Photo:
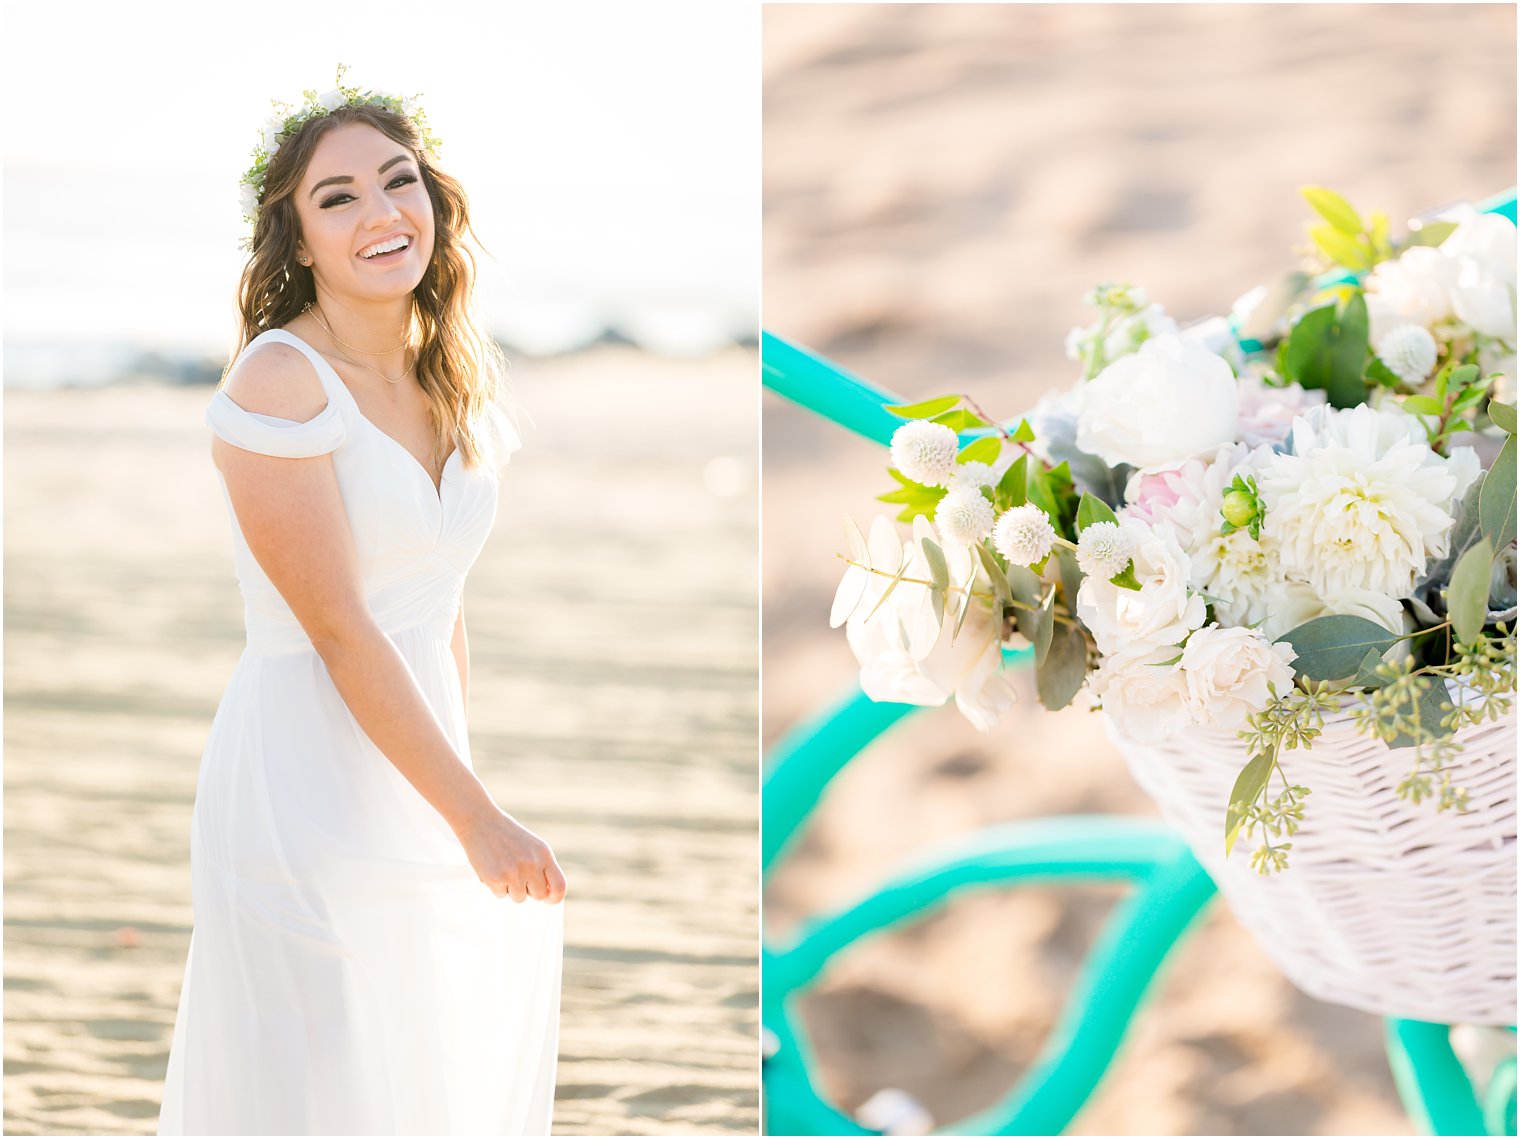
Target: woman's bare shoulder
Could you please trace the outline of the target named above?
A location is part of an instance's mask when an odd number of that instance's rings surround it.
[[[327,394],[313,365],[302,351],[290,344],[272,340],[247,348],[238,359],[222,389],[231,399],[246,411],[299,421],[307,419],[324,409],[327,402]]]

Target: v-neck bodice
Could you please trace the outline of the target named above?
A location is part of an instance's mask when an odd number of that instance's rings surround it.
[[[496,405],[488,405],[483,432],[496,452],[496,464],[467,468],[457,447],[445,461],[438,485],[411,452],[367,418],[336,371],[311,345],[283,329],[270,329],[252,339],[243,353],[272,341],[288,344],[308,357],[327,396],[327,405],[312,418],[300,422],[247,411],[219,387],[205,411],[205,422],[228,442],[247,450],[289,459],[331,455],[371,610],[386,630],[436,620],[444,637],[449,633],[465,578],[493,526],[499,489],[499,470],[521,443],[509,419]],[[225,481],[218,474],[235,536],[235,566],[244,597],[250,647],[271,651],[310,650],[309,639],[245,543]]]

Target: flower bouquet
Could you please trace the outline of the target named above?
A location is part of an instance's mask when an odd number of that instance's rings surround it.
[[[1303,269],[1239,299],[1229,315],[1183,327],[1132,285],[1099,285],[1088,298],[1098,315],[1066,340],[1082,379],[1015,421],[996,421],[964,394],[890,408],[906,421],[892,437],[889,502],[909,535],[881,515],[864,534],[848,520],[846,566],[830,619],[845,628],[871,699],[955,705],[985,731],[1016,698],[1002,667],[1009,650],[1032,656],[1040,703],[1061,709],[1087,688],[1139,782],[1191,844],[1239,915],[1296,982],[1313,994],[1374,1011],[1450,1022],[1511,1023],[1515,1006],[1515,457],[1516,227],[1505,217],[1462,207],[1428,220],[1395,244],[1383,213],[1364,218],[1338,194],[1313,186],[1303,192],[1317,215]]]

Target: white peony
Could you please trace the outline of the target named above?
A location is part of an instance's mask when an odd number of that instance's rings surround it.
[[[1365,297],[1368,310],[1371,342],[1378,343],[1393,328],[1400,324],[1411,323],[1427,327],[1452,317],[1451,287],[1455,284],[1458,270],[1456,262],[1434,247],[1415,246],[1406,250],[1396,259],[1384,261],[1375,266],[1365,281]]]
[[[1134,573],[1142,587],[1139,591],[1119,587],[1100,577],[1087,576],[1078,590],[1076,601],[1078,619],[1093,633],[1100,651],[1109,656],[1140,656],[1159,648],[1175,648],[1190,631],[1202,625],[1206,614],[1206,600],[1189,589],[1191,566],[1188,556],[1167,527],[1152,528],[1138,519],[1124,518],[1118,524],[1131,549]]]
[[[1089,679],[1090,690],[1102,701],[1103,710],[1126,737],[1144,744],[1158,744],[1192,726],[1194,717],[1185,676],[1176,663],[1164,663],[1177,655],[1175,649],[1169,648],[1138,656],[1105,659]]]
[[[1275,445],[1284,442],[1291,429],[1293,419],[1311,407],[1324,404],[1327,398],[1326,392],[1318,389],[1307,390],[1297,383],[1275,386],[1266,384],[1257,372],[1246,372],[1237,379],[1238,417],[1238,437],[1250,447],[1268,444]]]
[[[1513,344],[1516,336],[1516,225],[1506,217],[1470,208],[1459,213],[1459,226],[1437,248],[1457,264],[1456,278],[1450,287],[1452,309],[1457,318],[1480,333]]]
[[[1285,575],[1306,582],[1333,608],[1339,596],[1353,590],[1371,590],[1395,598],[1407,596],[1430,558],[1445,556],[1453,519],[1453,502],[1477,475],[1470,458],[1447,459],[1431,451],[1418,418],[1402,411],[1361,406],[1349,409],[1316,408],[1294,422],[1291,451],[1266,457],[1257,475],[1266,514],[1262,535],[1277,546]]]
[[[912,420],[895,429],[890,445],[892,465],[909,479],[928,486],[945,486],[953,476],[959,440],[955,432],[945,425],[926,420]]]
[[[1244,726],[1247,718],[1265,708],[1274,693],[1284,695],[1293,682],[1292,662],[1297,652],[1287,643],[1273,643],[1256,630],[1238,627],[1222,628],[1216,623],[1194,631],[1183,649],[1180,663],[1196,725],[1235,730]]]
[[[1136,353],[1120,358],[1080,388],[1076,446],[1112,465],[1125,463],[1144,468],[1166,466],[1216,449],[1236,436],[1237,398],[1235,378],[1226,360],[1171,333],[1147,340]]]

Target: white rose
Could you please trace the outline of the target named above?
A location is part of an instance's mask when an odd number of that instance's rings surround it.
[[[1237,411],[1236,382],[1228,363],[1217,355],[1172,333],[1147,340],[1136,353],[1119,359],[1081,387],[1076,445],[1112,465],[1127,463],[1143,468],[1171,465],[1215,449],[1235,439]]]
[[[1380,592],[1363,589],[1345,589],[1329,600],[1320,596],[1312,586],[1300,581],[1282,580],[1264,603],[1265,613],[1260,628],[1268,638],[1277,638],[1318,617],[1333,615],[1345,615],[1363,618],[1396,633],[1404,633],[1404,609],[1398,600]]]
[[[1194,717],[1185,676],[1175,664],[1164,663],[1177,653],[1168,648],[1140,657],[1106,659],[1088,680],[1092,692],[1101,699],[1103,710],[1126,737],[1144,744],[1159,743],[1193,726]]]
[[[1118,525],[1131,550],[1134,574],[1143,587],[1138,591],[1117,586],[1099,577],[1085,576],[1076,598],[1078,618],[1092,631],[1100,651],[1109,656],[1142,656],[1156,649],[1174,647],[1203,623],[1207,611],[1204,598],[1190,591],[1191,561],[1168,527],[1153,527],[1135,518],[1122,518]]]
[[[1214,623],[1191,634],[1179,661],[1197,725],[1234,730],[1243,727],[1248,717],[1264,709],[1275,691],[1279,695],[1286,693],[1293,680],[1292,662],[1297,653],[1288,643],[1273,643],[1256,630],[1238,627],[1222,628]]]

